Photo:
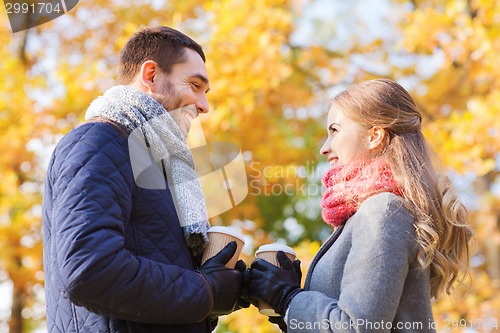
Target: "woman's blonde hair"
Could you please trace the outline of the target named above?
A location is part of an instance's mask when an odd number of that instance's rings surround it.
[[[467,210],[454,191],[449,178],[437,172],[433,162],[435,159],[421,131],[422,115],[409,93],[401,86],[395,82],[387,79],[375,79],[350,86],[334,98],[333,105],[341,110],[350,118],[368,128],[379,126],[386,131],[385,141],[379,155],[386,157],[394,176],[404,196],[409,202],[409,208],[415,215],[416,240],[422,246],[417,258],[423,267],[430,267],[431,277],[431,289],[433,296],[437,296],[444,290],[450,294],[455,282],[461,282],[463,276],[468,272],[469,260],[469,242],[472,232],[467,223]]]

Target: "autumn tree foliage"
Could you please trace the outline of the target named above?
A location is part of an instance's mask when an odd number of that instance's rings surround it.
[[[1,295],[2,299],[12,298],[11,319],[8,326],[11,332],[27,332],[30,326],[24,323],[22,313],[32,305],[35,299],[34,294],[40,290],[43,280],[41,251],[40,208],[41,207],[39,161],[34,151],[35,145],[33,140],[38,132],[37,114],[40,110],[29,94],[45,85],[44,79],[31,71],[34,65],[27,56],[26,45],[26,34],[21,34],[14,39],[7,31],[6,21],[1,16],[0,41],[3,46],[0,50],[0,71],[2,75],[0,82],[0,144],[3,148],[0,157],[0,176],[2,180],[0,186],[0,284],[10,279],[12,283],[13,295]]]
[[[476,242],[470,291],[459,290],[460,298],[444,298],[436,302],[434,309],[438,320],[500,318],[500,267],[499,200],[493,189],[498,186],[498,159],[500,127],[500,68],[497,64],[500,51],[500,8],[496,1],[481,0],[421,1],[389,1],[391,12],[386,24],[394,34],[367,39],[362,27],[366,23],[359,19],[346,43],[331,43],[341,36],[340,25],[355,16],[356,8],[364,1],[352,1],[352,10],[344,4],[345,12],[321,22],[313,21],[313,38],[298,41],[294,36],[309,8],[325,1],[299,0],[230,0],[114,1],[94,0],[80,3],[73,11],[45,25],[15,34],[10,33],[6,12],[0,11],[0,74],[0,144],[4,147],[0,160],[0,282],[12,281],[12,311],[7,327],[10,333],[30,332],[43,318],[43,301],[40,297],[43,285],[41,230],[41,208],[43,184],[48,154],[61,135],[82,121],[87,105],[114,84],[118,52],[133,32],[146,25],[169,25],[186,32],[202,44],[207,55],[207,67],[211,82],[209,97],[211,112],[201,119],[208,142],[233,142],[239,146],[245,159],[249,194],[241,204],[212,220],[213,224],[235,224],[243,228],[249,241],[242,258],[250,265],[257,245],[281,239],[294,246],[303,263],[303,273],[329,230],[320,220],[319,210],[321,159],[318,151],[324,137],[324,121],[333,87],[379,76],[390,77],[402,83],[409,89],[426,116],[424,126],[428,138],[446,169],[454,175],[466,175],[471,181],[469,201]],[[221,319],[218,331],[247,332],[277,332],[253,306]],[[466,331],[459,325],[454,331]]]

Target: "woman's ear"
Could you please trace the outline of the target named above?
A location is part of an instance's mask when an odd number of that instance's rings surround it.
[[[385,130],[382,127],[378,126],[373,126],[369,131],[369,149],[373,151],[382,148],[384,142],[387,134]]]
[[[157,73],[158,68],[158,64],[152,60],[148,60],[143,63],[141,67],[140,76],[140,80],[141,82],[149,93],[154,93],[154,89],[155,77]]]

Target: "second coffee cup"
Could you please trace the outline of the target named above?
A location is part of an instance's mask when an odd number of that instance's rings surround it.
[[[279,263],[276,256],[278,251],[283,251],[292,262],[296,259],[296,255],[294,251],[291,247],[281,244],[274,243],[272,244],[266,244],[259,247],[255,254],[257,258],[263,259],[278,267],[280,267]],[[258,304],[259,312],[265,315],[274,317],[275,316],[281,316],[277,313],[265,302],[259,300]]]

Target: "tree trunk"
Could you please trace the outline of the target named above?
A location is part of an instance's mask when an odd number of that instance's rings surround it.
[[[25,306],[26,300],[25,285],[23,282],[22,273],[19,277],[22,266],[22,258],[17,254],[15,254],[12,259],[16,267],[15,273],[11,272],[10,277],[13,284],[11,315],[9,322],[9,333],[23,333],[23,321],[22,312]]]
[[[491,194],[491,187],[495,181],[498,175],[498,172],[491,172],[486,175],[481,177],[478,177],[474,183],[474,189],[477,194],[480,201],[481,219],[478,223],[482,223],[488,237],[488,238],[484,240],[484,247],[485,255],[488,267],[488,273],[492,281],[495,285],[500,286],[500,207],[498,207],[498,200]]]
[[[12,299],[11,316],[9,322],[9,333],[23,333],[23,324],[22,311],[24,307],[25,299],[25,295],[23,289],[18,286],[16,286],[14,280],[14,286],[12,295]]]

